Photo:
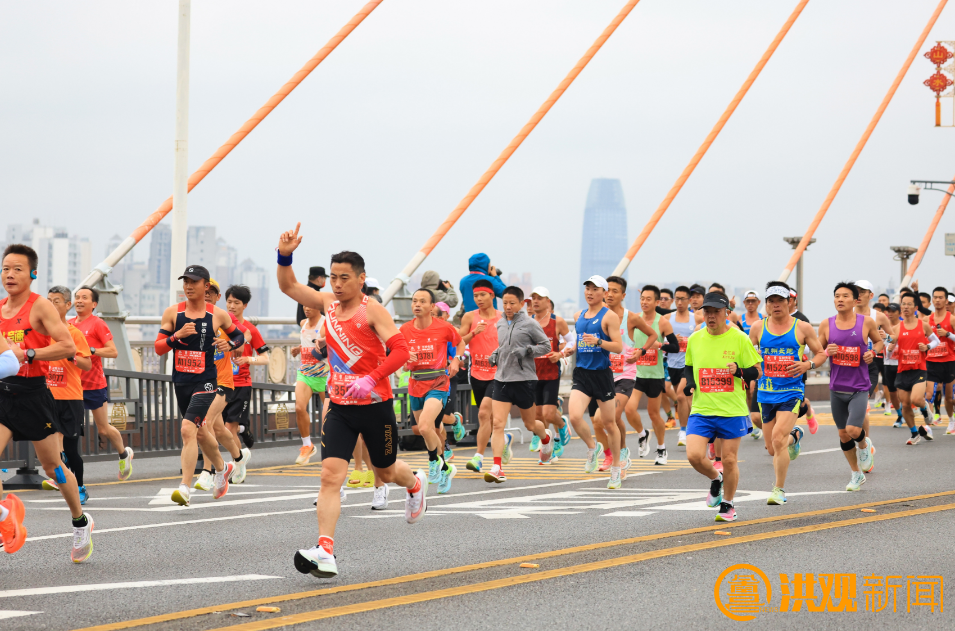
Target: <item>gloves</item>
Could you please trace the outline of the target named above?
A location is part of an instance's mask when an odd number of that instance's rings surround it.
[[[345,398],[356,399],[362,399],[367,398],[369,394],[375,386],[376,382],[370,375],[366,375],[353,382],[346,390],[344,396]]]
[[[488,358],[488,364],[493,367],[496,367],[498,363],[499,349],[495,349]]]
[[[521,359],[525,357],[529,351],[529,347],[519,347],[511,350],[511,355],[517,358],[517,359]]]

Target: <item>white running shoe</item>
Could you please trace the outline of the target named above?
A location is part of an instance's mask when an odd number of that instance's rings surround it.
[[[380,487],[375,487],[371,507],[372,510],[385,510],[388,505],[388,484],[384,484]]]
[[[192,487],[195,489],[206,491],[212,490],[213,484],[213,477],[211,473],[205,470],[203,470]]]
[[[185,485],[180,485],[178,489],[174,491],[171,496],[172,501],[182,506],[189,506],[190,502],[190,493],[189,488]]]
[[[134,453],[131,447],[126,447],[125,449],[126,457],[119,459],[119,465],[118,480],[123,481],[128,480],[132,474],[132,464]]]
[[[231,481],[236,484],[241,484],[245,481],[247,473],[247,466],[251,456],[251,451],[247,448],[242,448],[240,451],[242,455],[242,461],[235,463],[236,469],[232,476]]]
[[[861,487],[866,481],[865,475],[860,471],[858,472],[852,472],[850,483],[846,486],[846,490],[851,492],[855,491],[859,491]]]
[[[934,438],[932,429],[927,425],[922,425],[919,429],[919,434],[927,440],[931,442]]]
[[[92,555],[93,549],[92,533],[94,526],[94,521],[90,515],[83,513],[87,521],[87,525],[81,528],[73,527],[74,539],[71,554],[71,558],[74,563],[83,563]]]
[[[231,462],[225,464],[223,472],[216,472],[214,477],[213,494],[213,499],[219,499],[228,493],[229,485],[229,481],[235,470],[235,464]]]
[[[420,484],[420,490],[416,493],[406,492],[406,512],[406,521],[411,524],[418,522],[422,519],[427,509],[427,504],[426,497],[428,485],[428,481],[427,472],[419,470],[415,475],[418,479]]]
[[[686,434],[685,430],[680,429],[678,436],[678,446],[685,446],[686,444]]]
[[[667,450],[664,448],[658,448],[656,451],[657,455],[655,461],[655,465],[667,465]]]
[[[337,574],[337,564],[334,555],[330,554],[323,548],[317,545],[309,549],[298,550],[294,558],[294,564],[297,570],[304,574],[310,574],[319,578],[334,578]]]
[[[946,434],[955,434],[955,420],[950,420],[946,431]]]
[[[858,463],[863,473],[868,473],[874,468],[874,458],[871,439],[866,436],[866,446],[861,449],[857,449],[858,459]]]
[[[638,454],[639,458],[643,458],[647,456],[650,452],[650,448],[649,439],[650,435],[649,430],[644,430],[644,434],[638,439]]]
[[[758,440],[762,438],[763,436],[763,432],[761,428],[754,427],[753,430],[750,435],[754,440]]]
[[[553,453],[554,443],[555,438],[551,429],[544,430],[549,438],[548,444],[541,443],[539,448],[540,452],[540,464],[545,464],[550,461]]]

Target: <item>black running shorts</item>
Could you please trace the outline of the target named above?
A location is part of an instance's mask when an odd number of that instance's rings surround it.
[[[890,393],[898,391],[895,384],[898,368],[897,364],[891,365],[883,365],[882,380],[883,385],[886,386]]]
[[[633,379],[619,379],[614,381],[614,389],[615,395],[623,395],[628,398],[630,397],[633,391],[635,383]]]
[[[919,383],[925,383],[926,379],[926,371],[922,370],[909,370],[898,372],[895,379],[895,387],[899,390],[910,392],[912,391],[913,387]]]
[[[55,399],[55,404],[56,416],[59,421],[64,438],[77,438],[84,434],[84,407],[82,399],[70,400],[61,400]]]
[[[681,368],[666,367],[672,384],[674,389],[676,390],[683,378],[684,368],[680,367]]]
[[[614,390],[613,375],[612,371],[609,367],[602,370],[594,370],[582,368],[578,366],[574,368],[572,376],[572,389],[580,391],[593,399],[603,402],[614,400]]]
[[[526,410],[532,408],[535,404],[535,395],[537,380],[529,381],[504,382],[495,380],[493,390],[492,397],[493,401],[508,403],[515,405],[522,410]]]
[[[486,396],[490,396],[493,391],[489,391],[489,389],[493,388],[494,382],[492,379],[487,381],[478,379],[470,376],[470,381],[475,405],[479,407]]]
[[[40,441],[57,432],[63,433],[56,411],[55,402],[44,377],[12,377],[0,382],[0,423],[11,431],[14,441]]]
[[[207,415],[217,393],[217,385],[215,381],[202,381],[190,383],[175,383],[174,386],[177,403],[183,419],[194,423],[198,428],[205,425]]]
[[[927,370],[926,381],[935,383],[946,384],[950,383],[955,380],[955,362],[940,362],[926,361]]]
[[[439,419],[443,416],[451,416],[455,411],[457,388],[458,382],[456,377],[450,379],[449,397],[441,415],[439,415]]]
[[[634,384],[634,389],[643,393],[650,399],[659,397],[664,392],[665,386],[665,380],[661,378],[643,378],[637,377]]]
[[[553,380],[537,380],[535,388],[535,404],[539,406],[549,405],[556,406],[559,398],[559,388],[560,382],[558,378]]]
[[[252,386],[241,386],[235,388],[227,398],[227,402],[222,414],[224,422],[244,425],[249,427],[250,406],[252,391]]]
[[[343,405],[330,402],[327,415],[322,426],[322,458],[335,458],[350,461],[359,435],[363,438],[373,466],[379,469],[387,468],[396,463],[398,431],[392,398],[381,402],[364,405]]]

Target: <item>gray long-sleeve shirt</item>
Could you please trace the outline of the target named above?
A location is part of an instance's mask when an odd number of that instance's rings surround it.
[[[503,316],[497,321],[498,348],[492,355],[492,362],[496,361],[497,368],[494,380],[504,382],[537,381],[536,365],[533,358],[548,354],[551,350],[550,340],[536,321],[528,316],[524,311],[519,311],[510,322]]]

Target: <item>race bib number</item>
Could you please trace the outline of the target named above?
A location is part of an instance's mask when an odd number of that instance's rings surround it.
[[[784,378],[789,377],[788,368],[794,363],[795,359],[793,356],[773,355],[764,355],[764,376],[771,378]]]
[[[205,371],[205,355],[202,351],[177,350],[175,357],[175,370],[182,373],[199,374]]]
[[[646,366],[653,366],[657,365],[658,361],[658,350],[655,348],[648,350],[639,357],[636,362],[637,365]]]
[[[217,349],[214,354],[214,362],[218,362],[224,359],[225,358],[225,354],[221,351]]]
[[[859,347],[847,347],[839,345],[835,354],[830,357],[832,364],[840,366],[851,367],[859,367],[861,358]]]
[[[312,354],[313,347],[302,346],[300,355],[301,357],[301,366],[309,366],[314,364],[318,361]]]
[[[699,371],[699,387],[701,392],[708,393],[729,393],[735,390],[734,378],[728,369],[702,368]]]
[[[240,365],[236,364],[234,360],[231,360],[233,376],[235,376],[239,374],[240,370]]]
[[[624,372],[624,355],[616,353],[610,353],[610,362],[612,373],[619,374]]]
[[[415,365],[416,367],[429,366],[433,365],[436,359],[436,353],[433,345],[426,345],[413,347],[410,349],[416,354],[417,358]]]
[[[946,357],[948,350],[946,345],[944,342],[931,349],[928,352],[927,357],[932,358]]]
[[[906,349],[898,351],[900,365],[912,366],[920,363],[921,352],[916,349]]]
[[[49,388],[63,387],[66,386],[66,377],[64,368],[61,366],[56,366],[50,365],[48,369],[47,380],[47,384]]]
[[[370,397],[363,399],[345,397],[345,393],[349,386],[360,378],[360,375],[336,372],[332,372],[327,385],[328,394],[334,399],[339,399],[343,403],[362,401],[369,401]]]
[[[472,355],[472,367],[480,371],[489,371],[493,368],[490,364],[488,355]]]
[[[688,338],[680,338],[679,341],[679,352],[684,353],[686,352],[687,348],[687,346]]]

